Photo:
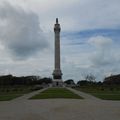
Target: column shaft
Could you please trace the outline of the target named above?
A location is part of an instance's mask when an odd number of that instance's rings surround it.
[[[56,31],[58,32],[55,32],[55,70],[60,70],[60,32]]]

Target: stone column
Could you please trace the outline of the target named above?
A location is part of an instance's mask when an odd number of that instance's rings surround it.
[[[58,22],[58,18],[56,18],[56,24],[54,26],[55,40],[55,68],[53,72],[53,78],[54,80],[58,80],[58,81],[62,80],[62,74],[60,64],[60,30],[61,32],[60,24]]]

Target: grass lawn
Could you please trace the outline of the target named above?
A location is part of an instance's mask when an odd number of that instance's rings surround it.
[[[102,87],[104,88],[98,87],[91,87],[93,86],[89,87],[85,86],[87,87],[74,88],[77,90],[84,91],[82,92],[90,93],[92,95],[101,99],[108,100],[120,100],[120,89],[116,89],[114,88],[112,89],[108,87]]]
[[[77,99],[81,99],[83,98],[79,96],[70,91],[65,88],[48,88],[48,89],[36,95],[29,99],[43,99],[56,98],[66,98]]]
[[[25,94],[33,91],[32,88],[34,87],[30,86],[4,86],[0,87],[0,101],[6,101],[11,100],[15,98],[19,97]]]
[[[21,96],[24,94],[8,94],[6,95],[0,95],[0,101],[8,101]]]
[[[120,94],[111,94],[103,93],[105,94],[96,93],[98,94],[95,93],[91,94],[99,98],[106,100],[120,100]]]

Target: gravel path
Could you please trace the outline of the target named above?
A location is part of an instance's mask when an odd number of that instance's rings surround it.
[[[42,90],[32,93],[28,94],[24,96],[11,101],[5,102],[0,102],[0,120],[120,120],[120,101],[110,101],[100,100],[94,97],[88,95],[81,92],[75,91],[72,89],[70,90],[74,91],[76,94],[76,92],[86,99],[52,99],[34,100],[27,100],[27,98],[28,98],[41,91]]]

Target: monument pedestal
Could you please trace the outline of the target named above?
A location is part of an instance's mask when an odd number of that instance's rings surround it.
[[[64,85],[63,81],[59,79],[53,79],[53,81],[52,86],[55,87],[63,87]]]

